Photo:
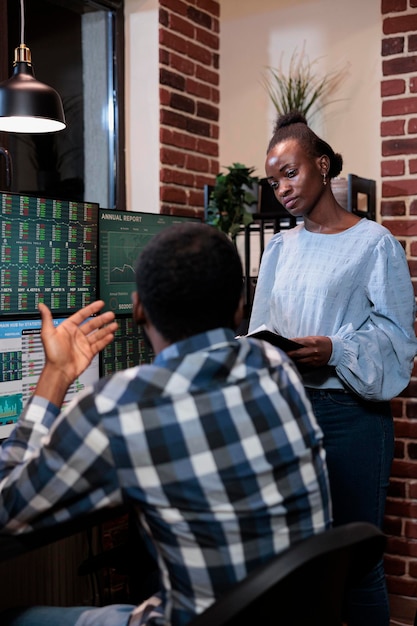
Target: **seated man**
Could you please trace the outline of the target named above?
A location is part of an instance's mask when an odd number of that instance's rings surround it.
[[[325,530],[330,524],[329,490],[322,438],[297,371],[285,353],[261,340],[234,337],[242,315],[242,266],[234,244],[222,233],[209,225],[187,222],[164,229],[150,241],[139,257],[136,268],[137,291],[133,300],[133,318],[143,327],[156,355],[153,364],[134,367],[99,381],[94,387],[83,390],[71,404],[60,410],[67,388],[99,351],[112,340],[116,325],[110,311],[81,324],[105,305],[101,300],[88,306],[54,328],[48,307],[40,305],[45,363],[38,385],[15,429],[0,451],[0,527],[3,533],[21,533],[44,528],[105,507],[130,504],[158,562],[160,574],[160,593],[139,607],[120,605],[100,607],[34,607],[0,616],[1,626],[40,626],[44,624],[87,626],[184,625],[255,567],[300,540]]]

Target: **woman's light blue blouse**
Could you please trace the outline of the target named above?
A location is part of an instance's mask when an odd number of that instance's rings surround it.
[[[273,235],[262,257],[249,328],[249,333],[262,324],[282,335],[291,338],[321,335],[331,337],[332,352],[328,365],[303,376],[305,385],[320,388],[342,388],[345,384],[365,399],[378,401],[393,399],[409,384],[414,358],[417,353],[417,342],[414,330],[415,312],[415,299],[406,257],[402,246],[386,228],[375,222],[364,218],[353,227],[338,234],[321,234],[307,231],[303,225]]]

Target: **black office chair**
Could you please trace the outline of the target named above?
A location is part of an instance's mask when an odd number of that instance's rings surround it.
[[[342,610],[343,598],[347,585],[367,573],[383,554],[386,542],[385,536],[375,525],[357,522],[334,528],[304,540],[295,545],[252,572],[206,610],[191,621],[189,626],[241,626],[243,622],[255,626],[331,626],[343,625]]]
[[[365,217],[371,220],[376,220],[376,180],[364,178],[354,174],[348,174],[348,210],[361,217]]]

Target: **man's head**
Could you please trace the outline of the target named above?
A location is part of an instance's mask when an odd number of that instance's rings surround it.
[[[242,294],[243,280],[242,265],[235,246],[226,235],[209,225],[196,222],[183,222],[164,229],[152,238],[139,256],[136,265],[136,282],[138,296],[146,317],[161,335],[170,343],[218,327],[236,328],[239,322],[237,315]]]

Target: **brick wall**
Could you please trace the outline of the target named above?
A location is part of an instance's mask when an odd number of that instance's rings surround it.
[[[381,196],[380,221],[400,240],[406,251],[415,288],[417,294],[417,50],[417,0],[382,0],[381,5],[383,30],[381,51],[382,59],[381,106]],[[401,396],[392,402],[395,422],[396,449],[386,513],[385,528],[389,538],[386,560],[386,569],[391,600],[393,624],[412,624],[417,605],[417,369],[415,368],[410,385]]]
[[[204,213],[203,189],[205,184],[212,184],[219,169],[218,153],[219,121],[219,2],[212,0],[161,0],[159,15],[160,61],[160,154],[161,166],[160,175],[161,213],[202,217]]]

